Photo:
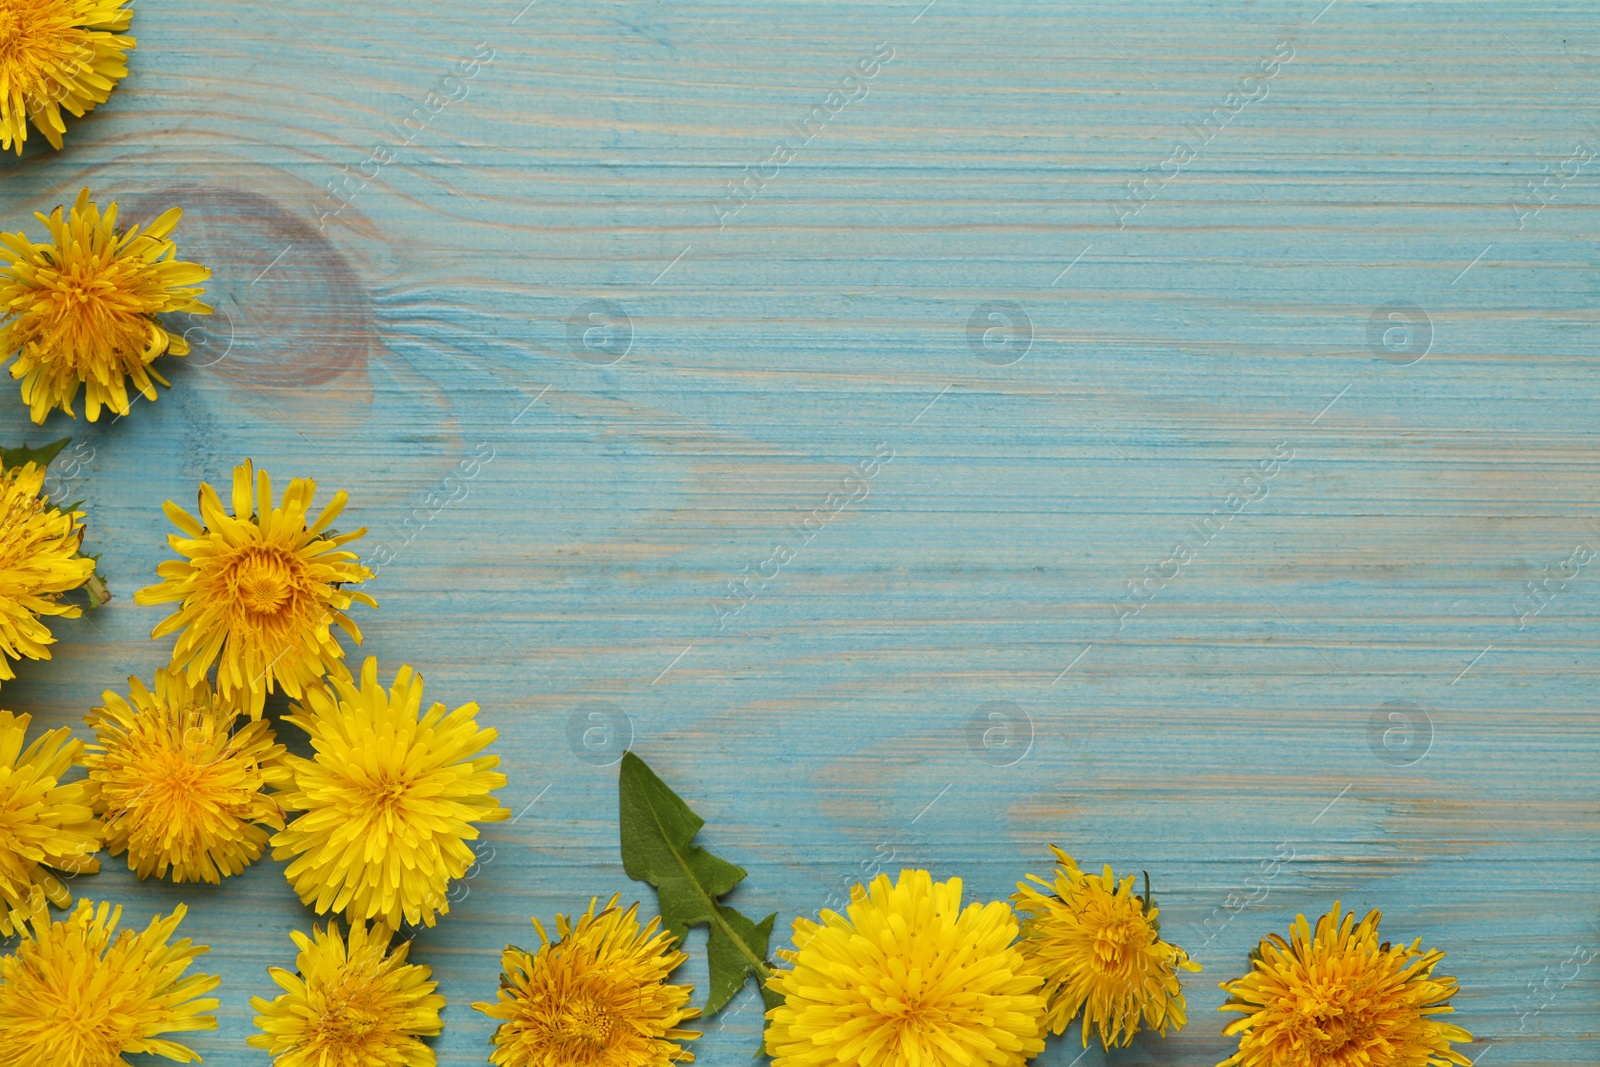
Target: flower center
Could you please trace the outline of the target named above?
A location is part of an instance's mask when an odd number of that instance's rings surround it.
[[[0,84],[9,102],[23,103],[27,111],[61,104],[72,86],[83,87],[79,76],[91,73],[94,54],[92,34],[80,25],[92,5],[76,0],[0,0]]]
[[[1365,1044],[1371,1029],[1370,1022],[1361,1011],[1339,1001],[1348,998],[1312,994],[1305,999],[1296,1011],[1292,1027],[1307,1045],[1323,1055],[1336,1055],[1352,1044]]]
[[[165,763],[163,777],[150,783],[152,800],[164,801],[170,806],[180,808],[187,807],[196,795],[201,770],[174,753]]]
[[[39,1005],[48,1016],[53,1041],[62,1046],[75,1049],[84,1057],[97,1055],[114,1057],[121,1051],[124,1041],[131,1037],[125,1025],[120,1026],[110,1017],[116,1009],[102,997],[86,996],[77,991],[53,991],[56,995],[49,998],[52,1003]]]
[[[379,820],[395,816],[405,807],[408,784],[406,780],[386,771],[367,782],[363,791],[367,818]]]
[[[569,1036],[594,1048],[600,1048],[607,1045],[614,1027],[614,1021],[611,1016],[603,1007],[592,1001],[581,1001],[571,1011],[570,1020],[566,1029]]]
[[[0,0],[0,62],[11,60],[19,50],[19,44],[26,42],[31,26],[25,19],[24,9],[20,6]]]
[[[96,263],[69,265],[53,280],[41,279],[47,288],[48,303],[40,303],[41,310],[48,309],[49,327],[57,336],[75,341],[74,350],[80,347],[83,338],[103,336],[114,339],[113,346],[117,352],[141,351],[147,338],[148,319],[129,310],[123,281],[113,274],[114,267]]]
[[[9,58],[10,53],[14,50],[16,42],[22,35],[23,31],[20,13],[11,9],[0,8],[0,57]]]
[[[914,1035],[919,1037],[933,1031],[947,1029],[949,1022],[948,1013],[936,1005],[931,1005],[916,997],[907,997],[904,1006],[894,1017],[894,1026],[901,1036]]]
[[[246,814],[249,794],[235,758],[204,740],[211,732],[193,721],[185,729],[184,738],[144,738],[145,748],[136,768],[125,765],[124,769],[134,773],[122,775],[115,784],[105,783],[102,788],[108,825],[126,833],[138,850],[153,850],[192,847],[221,824],[232,824]]]
[[[1107,923],[1096,932],[1094,944],[1095,960],[1101,971],[1120,971],[1125,967],[1131,948],[1136,946],[1143,933],[1140,923],[1127,919]]]
[[[228,578],[237,602],[247,611],[256,616],[280,616],[290,604],[297,584],[295,570],[290,561],[276,550],[264,548],[248,549],[233,565]]]
[[[317,1020],[317,1033],[324,1045],[335,1050],[346,1050],[363,1044],[368,1035],[378,1027],[380,1020],[374,1012],[363,1007],[345,1002],[335,1002],[328,1005]]]

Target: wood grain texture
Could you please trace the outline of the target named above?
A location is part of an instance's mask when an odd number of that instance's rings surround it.
[[[19,401],[0,408],[4,443],[73,434],[93,456],[71,482],[117,600],[59,630],[55,662],[23,666],[5,705],[74,725],[105,689],[153,672],[170,646],[146,640],[161,611],[131,603],[166,553],[161,507],[243,460],[351,492],[350,518],[393,554],[374,583],[364,653],[417,666],[437,700],[481,703],[511,778],[503,799],[520,819],[492,828],[468,897],[414,945],[450,997],[440,1063],[483,1062],[500,947],[597,895],[640,896],[617,856],[614,759],[626,739],[707,818],[713,847],[752,872],[734,901],[749,914],[807,915],[875,864],[924,866],[997,897],[1061,843],[1088,865],[1150,872],[1170,935],[1196,951],[1188,1030],[1108,1054],[1053,1040],[1039,1064],[1212,1064],[1227,1055],[1216,1007],[1255,938],[1332,904],[1383,909],[1387,934],[1447,949],[1461,1023],[1493,1067],[1588,1063],[1600,1058],[1600,965],[1562,966],[1600,948],[1596,846],[1600,576],[1585,568],[1525,621],[1514,602],[1581,544],[1600,549],[1595,358],[1597,160],[1531,194],[1581,145],[1600,148],[1596,10],[1586,2],[1065,4],[982,0],[796,4],[544,2],[336,5],[306,0],[138,0],[131,75],[106,106],[70,127],[66,150],[0,162],[3,225],[17,230],[88,183],[138,217],[181,203],[180,247],[213,267],[214,328],[160,399],[111,424],[27,426]],[[268,965],[292,961],[288,930],[310,923],[272,861],[214,889],[138,883],[115,863],[79,888],[144,914],[182,899],[222,986],[221,1029],[192,1042],[213,1065],[267,1062],[243,1044]],[[1181,138],[1284,47],[1292,56],[1135,215],[1126,184],[1159,174]],[[696,1046],[710,1067],[748,1064],[760,1017],[750,992]],[[833,115],[828,96],[882,46],[894,55]],[[448,472],[491,454],[460,500],[436,508]],[[1172,574],[1137,615],[1119,615],[1147,567]],[[1295,855],[1261,893],[1245,886],[1284,845]],[[764,167],[754,195],[732,216],[727,184]],[[1398,302],[1421,309],[1411,335],[1375,312]],[[990,303],[1012,307],[975,338],[972,316]],[[893,452],[867,482],[846,481],[862,461]],[[1269,480],[1245,481],[1265,457],[1288,454]],[[1188,562],[1167,564],[1180,537],[1203,541]],[[1394,701],[1415,732],[1384,736]]]

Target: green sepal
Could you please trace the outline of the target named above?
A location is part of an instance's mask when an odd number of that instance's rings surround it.
[[[1142,903],[1147,916],[1149,916],[1151,925],[1154,932],[1159,936],[1160,930],[1159,916],[1150,915],[1156,908],[1151,890],[1149,876],[1147,871],[1142,871],[1144,882],[1144,894],[1142,898]]]

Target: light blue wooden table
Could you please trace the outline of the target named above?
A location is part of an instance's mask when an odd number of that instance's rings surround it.
[[[70,127],[67,150],[0,162],[2,224],[15,230],[89,183],[135,218],[181,204],[180,248],[212,267],[213,328],[158,402],[113,423],[28,426],[19,400],[0,407],[2,443],[75,435],[86,461],[63,491],[85,501],[113,604],[61,627],[56,661],[22,667],[3,704],[62,725],[166,656],[146,635],[165,612],[131,603],[166,553],[162,499],[185,501],[243,459],[352,493],[348,517],[388,551],[362,624],[386,674],[407,659],[448,704],[477,700],[499,735],[515,822],[490,828],[471,892],[413,948],[450,997],[441,1063],[483,1062],[500,946],[597,894],[654,897],[621,871],[612,762],[630,742],[709,819],[709,843],[752,873],[734,901],[751,915],[810,913],[873,865],[921,865],[998,897],[1059,842],[1089,866],[1151,872],[1167,932],[1199,957],[1186,1032],[1108,1055],[1053,1041],[1040,1064],[1213,1064],[1226,1055],[1216,982],[1240,974],[1248,945],[1302,911],[1382,908],[1389,936],[1443,947],[1486,1067],[1591,1063],[1600,1057],[1600,965],[1566,962],[1600,950],[1595,691],[1600,574],[1569,565],[1535,615],[1524,589],[1600,538],[1595,233],[1600,147],[1596,10],[1588,3],[983,3],[324,3],[313,0],[138,0],[131,76],[106,107]],[[243,1045],[268,964],[292,961],[288,929],[310,922],[272,861],[214,888],[139,883],[116,863],[78,888],[147,914],[183,899],[222,985],[221,1029],[192,1041],[211,1065],[267,1062]],[[712,1067],[749,1063],[759,1018],[752,991],[696,1047]],[[1247,890],[1262,861],[1291,853],[1276,879]]]

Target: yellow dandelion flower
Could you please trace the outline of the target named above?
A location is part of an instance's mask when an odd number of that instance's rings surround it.
[[[199,495],[199,521],[169,500],[164,510],[183,535],[169,535],[169,545],[185,559],[162,562],[157,573],[164,581],[135,593],[137,604],[180,603],[179,608],[152,631],[153,639],[181,630],[170,665],[185,671],[190,682],[198,682],[215,662],[218,692],[226,699],[247,692],[251,717],[260,717],[266,694],[278,687],[297,699],[345,656],[330,627],[336,624],[360,644],[361,632],[345,612],[354,602],[377,607],[371,595],[344,588],[373,576],[345,546],[365,534],[365,529],[339,535],[328,529],[349,498],[340,490],[309,526],[307,520],[317,483],[307,479],[292,480],[280,506],[275,508],[269,476],[247,461],[234,469],[232,515],[226,513],[214,488],[203,482]]]
[[[1252,953],[1252,970],[1244,976],[1221,984],[1231,997],[1218,1010],[1244,1013],[1225,1028],[1225,1036],[1241,1035],[1239,1050],[1219,1067],[1352,1067],[1377,1063],[1393,1067],[1467,1067],[1470,1061],[1450,1045],[1473,1040],[1466,1030],[1433,1017],[1454,1011],[1448,1002],[1459,990],[1455,978],[1433,974],[1445,953],[1421,948],[1420,937],[1408,947],[1378,941],[1379,911],[1371,911],[1357,924],[1353,912],[1341,916],[1338,902],[1317,921],[1314,934],[1304,915],[1297,916],[1288,941],[1272,933]]]
[[[117,231],[118,208],[114,201],[103,214],[84,188],[66,219],[60,206],[49,216],[35,215],[49,229],[49,242],[34,243],[22,232],[0,234],[0,360],[17,357],[10,374],[22,380],[21,393],[34,423],[42,423],[54,407],[74,417],[73,404],[82,385],[87,419],[96,422],[103,406],[121,416],[129,413],[128,380],[148,401],[158,399],[154,383],[170,384],[149,366],[160,355],[186,356],[190,350],[181,333],[168,332],[155,315],[176,312],[207,314],[212,310],[198,299],[204,290],[195,286],[211,274],[204,266],[176,259],[176,245],[169,239],[183,212],[170,208],[142,230]]]
[[[391,932],[381,925],[352,924],[346,941],[333,921],[325,931],[314,926],[310,937],[296,930],[290,934],[298,949],[296,975],[276,966],[268,969],[273,981],[286,992],[269,1001],[258,996],[251,999],[260,1033],[248,1037],[248,1044],[272,1053],[275,1067],[435,1067],[435,1053],[418,1038],[442,1033],[440,1010],[447,1004],[425,966],[406,963],[408,941],[389,951]]]
[[[42,492],[46,469],[31,462],[0,472],[0,654],[0,681],[15,678],[9,659],[50,660],[49,645],[56,641],[43,620],[44,616],[75,618],[81,614],[80,607],[59,602],[60,594],[83,586],[94,575],[94,561],[79,554],[84,531],[81,512],[67,512],[51,506]]]
[[[1058,862],[1053,883],[1029,875],[1034,885],[1022,882],[1012,900],[1022,918],[1022,952],[1044,976],[1050,1030],[1059,1036],[1082,1011],[1082,1043],[1087,1048],[1091,1026],[1097,1028],[1103,1048],[1128,1045],[1143,1024],[1165,1035],[1169,1027],[1178,1031],[1185,1025],[1185,1003],[1176,972],[1201,970],[1183,950],[1159,938],[1158,908],[1133,892],[1134,878],[1130,876],[1118,884],[1108,865],[1099,878],[1083,874],[1069,854],[1051,845]]]
[[[209,950],[186,939],[168,943],[187,910],[179,903],[170,916],[155,916],[143,932],[115,931],[123,910],[101,902],[97,910],[89,901],[80,901],[75,912],[65,921],[51,922],[43,911],[33,915],[15,954],[0,960],[0,1061],[12,1067],[108,1067],[126,1063],[125,1054],[151,1054],[184,1063],[201,1059],[190,1048],[157,1035],[217,1028],[216,1017],[205,1014],[220,1005],[216,998],[196,999],[220,985],[218,976],[182,974],[197,956]]]
[[[128,853],[128,865],[141,878],[170,876],[173,882],[220,882],[221,877],[237,874],[262,854],[271,830],[283,829],[283,811],[264,789],[288,785],[289,774],[269,722],[257,719],[235,727],[244,710],[239,700],[226,701],[215,695],[205,679],[191,685],[182,674],[158,669],[153,693],[138,678],[129,678],[131,703],[112,691],[104,692],[105,704],[84,719],[97,735],[84,760],[94,789],[94,809],[103,819],[106,846],[113,856]]]
[[[23,748],[30,717],[0,710],[0,934],[12,936],[22,924],[12,913],[31,914],[46,900],[60,908],[73,902],[66,885],[52,871],[71,876],[100,870],[94,854],[100,847],[100,828],[92,813],[89,783],[83,780],[63,785],[59,779],[73,766],[80,765],[85,744],[64,727],[45,733]]]
[[[623,912],[615,895],[597,916],[597,897],[574,925],[565,915],[557,915],[558,940],[552,943],[536,917],[533,921],[543,944],[534,954],[509,945],[502,956],[503,973],[497,1003],[474,1003],[474,1009],[502,1022],[493,1035],[489,1062],[497,1067],[664,1067],[695,1058],[677,1042],[701,1037],[699,1032],[680,1028],[680,1024],[698,1017],[700,1010],[687,1006],[693,987],[668,984],[666,980],[687,956],[673,948],[672,936],[658,930],[659,917],[640,927],[635,904]]]
[[[774,972],[767,985],[785,999],[768,1012],[767,1048],[775,1067],[909,1067],[951,1064],[1016,1066],[1043,1050],[1045,1002],[1040,993],[1041,979],[1015,945],[1019,924],[1007,902],[961,905],[962,881],[934,882],[926,870],[902,871],[895,885],[882,873],[868,887],[854,886],[847,918],[824,909],[820,924],[803,918],[794,920],[794,949],[777,952],[793,969]]]
[[[475,858],[467,842],[480,836],[473,823],[504,820],[511,814],[490,793],[506,784],[506,776],[494,771],[499,757],[479,754],[498,737],[495,730],[478,728],[474,702],[449,711],[439,702],[422,714],[423,680],[406,664],[399,669],[392,688],[385,691],[377,679],[377,659],[365,660],[359,686],[342,671],[331,675],[328,686],[313,686],[288,720],[309,732],[315,759],[287,756],[294,784],[278,798],[287,811],[303,812],[272,838],[274,860],[294,859],[284,872],[303,902],[321,913],[343,911],[350,920],[378,919],[393,928],[401,923],[434,925],[436,913],[449,913],[449,880],[462,877]]]
[[[0,88],[0,147],[22,154],[29,121],[55,149],[61,149],[65,125],[60,114],[63,109],[79,118],[105,100],[128,71],[125,53],[135,48],[136,40],[123,34],[131,22],[130,0],[0,0]]]

